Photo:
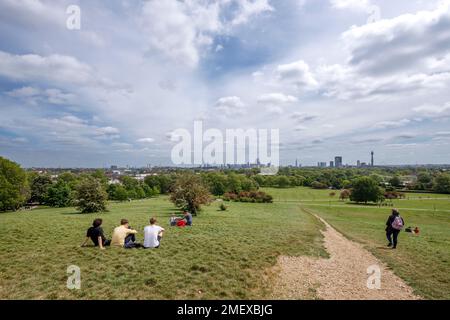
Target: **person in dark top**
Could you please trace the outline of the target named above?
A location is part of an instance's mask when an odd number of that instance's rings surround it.
[[[386,236],[389,242],[387,247],[391,247],[394,249],[396,249],[398,241],[398,236],[401,230],[401,229],[404,225],[404,221],[399,212],[397,209],[393,209],[391,214],[388,218],[388,219],[386,223]],[[396,218],[401,219],[401,224],[397,223]]]
[[[184,218],[186,222],[187,227],[188,226],[192,226],[192,222],[193,218],[192,219],[192,214],[187,211],[184,211]]]
[[[107,240],[101,227],[102,223],[102,219],[98,218],[93,221],[92,227],[90,227],[87,231],[85,242],[80,246],[85,247],[90,238],[94,244],[94,246],[99,246],[101,250],[102,249],[110,244],[110,240]]]

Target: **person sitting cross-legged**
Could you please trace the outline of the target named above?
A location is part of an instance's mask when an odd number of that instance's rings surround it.
[[[111,243],[111,245],[118,246],[126,248],[135,248],[140,246],[136,241],[135,236],[138,232],[137,231],[130,228],[129,223],[127,219],[122,219],[121,221],[121,225],[115,228],[113,232]]]
[[[159,248],[162,237],[165,230],[165,229],[157,225],[157,219],[152,217],[150,220],[150,225],[145,227],[144,230],[144,248],[148,249],[149,248]]]
[[[98,218],[93,221],[92,227],[90,227],[87,231],[86,238],[81,247],[85,247],[88,241],[91,240],[96,248],[97,246],[101,249],[106,249],[103,247],[111,245],[110,244],[110,240],[107,240],[101,227],[103,221],[99,218]]]

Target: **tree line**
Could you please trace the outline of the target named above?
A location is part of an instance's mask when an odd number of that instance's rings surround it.
[[[439,193],[450,193],[450,175],[442,170],[390,169],[355,169],[281,168],[278,174],[273,176],[259,175],[259,170],[217,170],[209,172],[192,170],[148,175],[142,182],[130,176],[121,176],[118,183],[110,183],[103,170],[87,173],[76,174],[66,171],[53,178],[47,174],[25,171],[17,164],[0,156],[0,211],[16,210],[27,203],[35,203],[55,207],[77,206],[82,212],[100,211],[105,208],[107,200],[123,201],[148,198],[163,194],[170,194],[173,202],[192,211],[198,210],[201,203],[208,203],[210,196],[222,197],[234,201],[259,202],[271,202],[271,197],[257,192],[262,187],[286,188],[302,186],[318,189],[348,190],[344,194],[352,195],[351,200],[356,202],[379,201],[382,197],[388,198],[394,194],[386,196],[386,192],[392,192],[399,188],[405,188],[403,181],[410,176],[416,177],[413,183],[408,184],[407,189],[433,191]],[[373,191],[370,196],[360,197],[358,191],[364,189]],[[208,196],[202,199],[196,193],[203,193]],[[192,195],[188,195],[189,188],[195,191]]]

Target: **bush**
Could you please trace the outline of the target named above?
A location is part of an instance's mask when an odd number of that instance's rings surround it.
[[[222,203],[219,207],[221,211],[226,211],[227,210],[227,206],[226,205]]]
[[[326,189],[329,187],[325,184],[317,181],[315,181],[311,183],[311,187],[314,189]]]
[[[228,201],[240,202],[257,203],[271,203],[273,202],[273,198],[272,196],[261,191],[254,191],[246,192],[248,191],[243,191],[238,194],[234,193],[228,193],[224,194],[223,199],[223,200]]]

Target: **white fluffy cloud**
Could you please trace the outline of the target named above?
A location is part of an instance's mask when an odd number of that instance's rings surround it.
[[[287,95],[282,93],[271,93],[267,94],[264,94],[258,97],[257,102],[261,104],[268,105],[279,105],[298,102],[297,101],[299,100],[297,98],[291,95]]]
[[[223,97],[218,100],[215,105],[215,108],[217,112],[224,114],[224,115],[229,117],[238,115],[242,115],[246,113],[245,105],[242,101],[240,97],[234,96],[231,96],[227,97]]]
[[[162,1],[151,0],[144,3],[141,23],[146,31],[150,51],[155,50],[177,63],[191,67],[197,67],[203,51],[209,50],[214,42],[214,37],[218,35],[229,34],[235,26],[248,23],[250,19],[264,12],[273,10],[267,0],[227,0],[223,1],[189,0],[185,1],[169,0]]]
[[[308,64],[302,60],[301,60],[287,64],[283,64],[278,66],[275,71],[276,73],[277,79],[283,82],[292,84],[296,86],[300,89],[312,89],[316,88],[318,84],[311,71]]]
[[[443,117],[450,116],[450,102],[442,105],[437,105],[427,104],[423,105],[413,108],[413,110],[419,114],[421,116],[431,118],[439,118]]]
[[[365,11],[371,6],[371,2],[368,0],[330,0],[331,5],[333,8],[340,9],[345,9],[358,10]]]
[[[73,57],[64,55],[54,54],[43,56],[35,54],[14,55],[0,50],[0,75],[11,79],[21,81],[36,82],[43,81],[57,85],[67,84],[81,86],[98,86],[110,88],[116,87],[113,82],[105,78],[99,77],[95,70],[90,66]]]
[[[450,50],[450,16],[449,1],[432,11],[421,11],[414,14],[404,14],[392,19],[387,19],[357,27],[353,27],[343,34],[343,39],[350,53],[349,64],[363,72],[372,75],[386,74],[399,71],[404,71],[408,73],[424,68],[427,60],[431,57],[439,57]]]

